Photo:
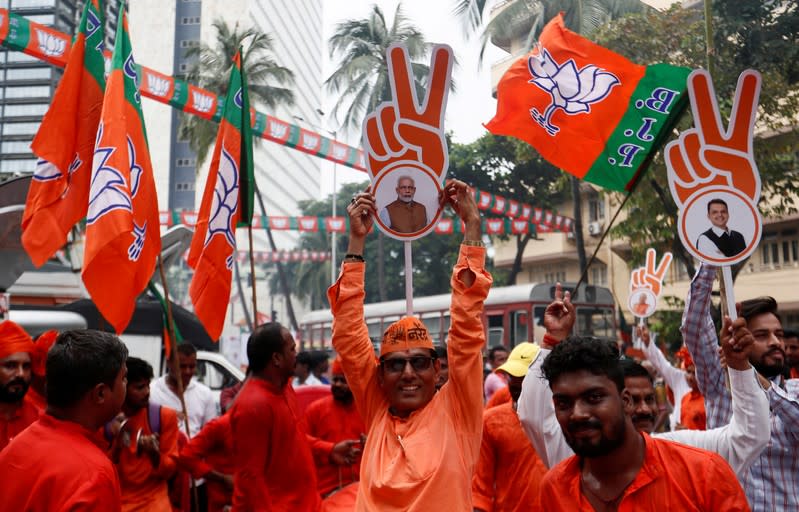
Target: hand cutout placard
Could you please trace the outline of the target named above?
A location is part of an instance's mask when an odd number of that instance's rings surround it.
[[[633,271],[631,275],[630,290],[628,301],[629,310],[637,317],[646,318],[655,313],[659,296],[662,290],[662,284],[672,259],[672,253],[666,252],[660,262],[656,266],[656,250],[650,247],[647,251],[646,265]]]

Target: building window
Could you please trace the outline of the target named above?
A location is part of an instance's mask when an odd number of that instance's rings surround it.
[[[198,16],[194,17],[182,17],[181,20],[181,24],[184,25],[195,25],[200,24],[200,18],[201,17]]]
[[[10,81],[13,80],[26,80],[47,79],[51,79],[51,72],[50,68],[12,68],[6,70],[6,80]]]
[[[790,229],[779,232],[765,233],[760,244],[761,268],[765,270],[791,266],[799,266],[799,232],[795,229]]]
[[[5,97],[9,99],[14,98],[50,98],[50,86],[17,86],[15,87],[6,87],[5,92]]]
[[[2,131],[3,135],[31,135],[35,134],[38,130],[40,123],[36,122],[31,123],[4,123]]]
[[[591,266],[591,283],[595,285],[603,286],[607,286],[607,265],[596,263]]]
[[[0,143],[0,153],[8,154],[9,153],[30,153],[30,141],[9,141]]]
[[[38,8],[53,7],[55,3],[55,0],[13,0],[13,8],[17,9],[22,8]],[[9,1],[5,0],[0,2],[0,7],[7,6]]]
[[[193,191],[194,189],[194,183],[184,182],[180,182],[175,184],[175,190],[178,191]]]
[[[605,217],[605,202],[603,197],[596,193],[591,195],[588,201],[588,206],[589,222],[595,222],[604,221]]]
[[[49,26],[53,25],[54,21],[54,14],[44,14],[42,15],[36,15],[24,16],[28,21],[45,25]],[[13,7],[17,7],[16,5]]]
[[[19,116],[41,116],[45,114],[48,108],[48,104],[22,104],[18,105],[6,105],[4,108],[4,114],[5,118]]]
[[[180,47],[183,48],[190,48],[199,47],[200,45],[200,41],[198,40],[181,40],[180,43]]]
[[[189,65],[185,63],[181,63],[179,66],[179,71],[182,73],[184,73],[188,71]]]
[[[180,158],[176,159],[176,166],[179,167],[194,167],[196,164],[196,159],[192,158]]]
[[[10,160],[0,160],[0,171],[5,172],[33,172],[36,167],[37,159],[12,159]]]
[[[7,62],[19,63],[30,62],[34,62],[38,63],[40,62],[38,58],[26,54],[19,51],[7,51],[6,56]]]

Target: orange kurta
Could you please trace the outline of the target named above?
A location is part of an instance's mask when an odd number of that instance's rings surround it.
[[[706,430],[706,413],[704,403],[704,397],[699,391],[691,390],[683,396],[681,403],[681,408],[680,421],[681,425],[687,429],[696,430]]]
[[[358,481],[360,472],[360,459],[351,466],[339,466],[330,462],[329,457],[335,444],[345,440],[357,440],[366,430],[362,419],[354,403],[344,405],[335,400],[331,395],[312,403],[306,411],[306,422],[316,465],[317,479],[317,486],[319,493],[323,496],[340,487],[345,486],[353,482]]]
[[[483,417],[483,433],[479,459],[472,482],[473,508],[488,512],[519,512],[540,510],[535,507],[540,490],[540,483],[547,470],[523,430],[512,403],[505,403],[486,410]]]
[[[224,414],[206,423],[200,432],[187,443],[180,451],[179,464],[190,472],[193,478],[203,478],[213,470],[226,475],[233,475],[234,471],[233,458],[233,443],[232,439],[229,414]],[[227,489],[223,483],[214,480],[206,479],[209,512],[222,512],[225,506],[232,504],[232,489]]]
[[[660,511],[677,512],[712,512],[716,511],[737,512],[750,510],[744,493],[734,473],[726,461],[715,453],[669,441],[654,439],[641,432],[646,444],[644,462],[638,474],[625,491],[616,512]],[[541,510],[558,510],[574,512],[594,512],[593,508],[581,492],[580,459],[576,456],[572,456],[551,469],[543,479],[541,487]]]
[[[158,467],[154,467],[150,457],[142,453],[137,455],[135,442],[139,431],[144,435],[152,435],[148,418],[148,407],[142,408],[129,418],[126,429],[131,433],[131,446],[122,448],[119,455],[119,461],[116,465],[120,481],[123,512],[158,512],[170,509],[167,480],[176,472],[178,455],[177,441],[178,431],[177,412],[162,405],[161,412],[159,441],[160,457]]]
[[[11,442],[10,441],[38,419],[40,414],[40,409],[26,396],[22,401],[20,406],[14,412],[10,418],[0,417],[0,452]]]
[[[505,386],[497,390],[488,401],[486,405],[486,409],[492,408],[503,404],[510,403],[512,398],[510,392],[509,387]]]
[[[490,274],[484,270],[485,248],[462,245],[451,283],[452,287],[451,323],[448,340],[449,380],[427,405],[403,419],[390,415],[388,402],[379,385],[373,349],[363,315],[365,264],[345,262],[339,280],[327,291],[333,313],[333,345],[341,358],[344,372],[368,431],[361,467],[361,479],[356,510],[364,512],[425,511],[472,512],[471,477],[479,455],[483,404],[482,379],[483,364],[481,352],[486,343],[481,317],[484,302],[492,281]],[[475,282],[468,289],[457,275],[468,267],[475,273]]]
[[[92,512],[120,512],[120,492],[117,474],[110,460],[96,441],[95,434],[72,422],[59,420],[47,414],[43,415],[0,453],[0,512],[52,512],[69,511]]]

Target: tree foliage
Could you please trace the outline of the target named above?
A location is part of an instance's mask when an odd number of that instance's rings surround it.
[[[217,35],[212,46],[205,43],[186,51],[186,58],[195,58],[184,79],[221,96],[226,96],[232,64],[232,60],[239,48],[243,46],[242,62],[248,82],[248,92],[252,107],[260,104],[273,109],[280,105],[291,105],[294,101],[294,93],[290,88],[294,82],[293,71],[279,64],[275,57],[272,37],[254,28],[240,29],[237,24],[232,30],[225,21],[218,19],[212,23]],[[197,168],[203,163],[215,141],[218,128],[217,124],[195,115],[181,114],[180,136],[188,139],[191,149],[197,153]]]
[[[723,121],[727,124],[738,76],[748,66],[755,66],[763,77],[757,129],[760,135],[755,139],[755,157],[763,184],[760,207],[764,216],[779,216],[796,211],[796,201],[799,190],[796,127],[792,125],[799,115],[799,95],[793,82],[796,64],[795,59],[776,58],[770,52],[789,45],[796,52],[796,9],[790,10],[781,15],[773,3],[756,0],[714,1],[716,7],[714,44],[716,51],[714,84]],[[705,67],[706,57],[703,19],[699,11],[675,7],[667,11],[635,15],[608,23],[596,35],[597,42],[640,64],[663,62],[694,68]],[[677,231],[677,208],[671,197],[666,177],[665,163],[661,152],[654,160],[627,203],[627,218],[616,226],[615,233],[629,240],[632,250],[632,264],[641,264],[647,247],[655,246],[658,250],[671,250],[691,274],[694,269],[692,259],[682,246]],[[681,132],[694,124],[689,111],[677,126]],[[761,47],[756,43],[755,33],[769,34],[768,43]],[[748,22],[744,25],[736,16],[741,12],[747,12]],[[794,30],[792,43],[784,39],[791,26]],[[768,10],[765,4],[772,4]]]

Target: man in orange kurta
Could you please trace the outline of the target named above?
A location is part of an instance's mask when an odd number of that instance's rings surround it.
[[[718,454],[668,441],[650,438],[647,434],[636,431],[631,418],[633,403],[625,384],[617,347],[612,343],[574,336],[561,341],[547,341],[556,346],[542,364],[542,373],[549,382],[556,416],[565,438],[575,455],[561,462],[547,473],[542,482],[540,504],[543,510],[560,510],[593,512],[655,510],[708,512],[717,511],[733,512],[750,510],[742,488],[729,465]]]
[[[360,471],[361,440],[366,430],[362,419],[354,403],[353,396],[343,372],[340,358],[335,359],[331,368],[331,395],[314,402],[309,406],[305,413],[306,422],[316,465],[317,479],[317,487],[322,497],[358,480]]]
[[[7,320],[0,323],[0,452],[4,449],[13,438],[38,419],[39,415],[39,408],[27,397],[31,381],[31,354],[34,347],[30,337],[17,323]]]
[[[342,366],[367,429],[367,439],[361,464],[361,476],[356,511],[427,511],[472,512],[471,478],[479,453],[482,424],[482,349],[486,342],[481,316],[492,278],[484,268],[485,250],[481,241],[481,221],[478,209],[465,183],[451,179],[443,189],[443,200],[453,206],[465,224],[464,239],[451,281],[452,288],[451,323],[448,337],[449,381],[436,393],[438,362],[427,329],[418,317],[404,317],[387,329],[382,339],[380,362],[375,365],[373,349],[363,316],[364,276],[363,249],[376,212],[374,196],[367,192],[360,193],[347,208],[350,221],[349,246],[338,281],[327,291],[333,314],[333,345],[342,359]]]
[[[0,512],[51,512],[55,511],[116,512],[120,511],[120,494],[118,478],[112,463],[98,443],[97,432],[120,411],[126,393],[125,382],[127,349],[115,335],[96,331],[67,331],[62,333],[48,355],[47,411],[0,452]]]
[[[131,356],[127,361],[128,374],[127,393],[121,414],[108,426],[114,433],[110,454],[119,474],[123,512],[157,512],[170,510],[168,479],[174,475],[177,467],[178,451],[177,447],[178,429],[177,413],[172,408],[149,403],[149,386],[153,376],[153,369],[146,361]]]
[[[233,477],[234,470],[233,459],[233,441],[231,435],[230,414],[224,414],[205,424],[200,432],[195,436],[184,446],[180,450],[179,465],[191,473],[192,477],[196,479],[203,478],[207,482],[208,512],[224,512],[225,507],[232,505]]]
[[[475,512],[519,512],[536,510],[532,505],[538,498],[540,482],[547,470],[524,432],[516,412],[516,407],[522,388],[522,383],[530,365],[538,352],[538,346],[525,341],[515,347],[504,364],[498,367],[495,371],[506,373],[511,401],[486,409],[483,418],[483,430],[480,456],[472,481],[472,494]]]

